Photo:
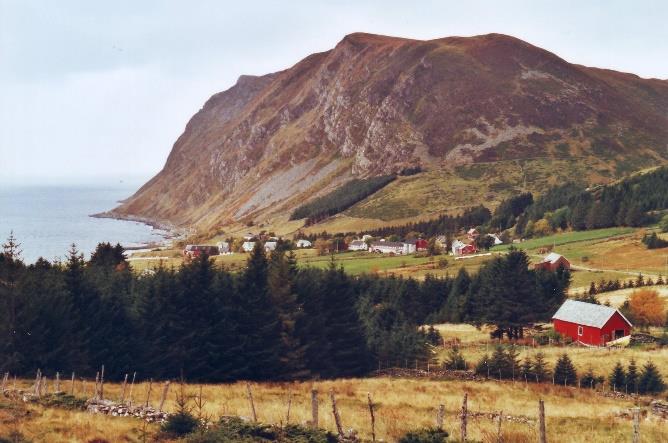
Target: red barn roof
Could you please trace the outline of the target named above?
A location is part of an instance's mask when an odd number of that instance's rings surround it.
[[[632,326],[631,322],[622,315],[617,309],[607,306],[573,300],[566,300],[552,318],[554,320],[560,320],[593,327],[598,328],[602,328],[610,319],[615,313],[619,313],[623,319],[627,322],[629,326]]]

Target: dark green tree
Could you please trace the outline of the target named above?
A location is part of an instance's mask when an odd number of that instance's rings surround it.
[[[626,385],[627,381],[626,373],[621,363],[617,362],[613,370],[608,379],[608,383],[611,389],[615,391],[619,389],[623,389]]]
[[[575,368],[571,360],[565,352],[558,360],[555,366],[554,371],[554,383],[560,385],[577,385],[577,373]]]
[[[656,366],[653,362],[649,361],[644,365],[638,381],[638,392],[641,394],[658,394],[662,392],[666,389],[666,385],[661,375]]]

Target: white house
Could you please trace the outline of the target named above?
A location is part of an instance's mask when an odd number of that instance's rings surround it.
[[[308,240],[304,239],[299,239],[296,243],[296,247],[299,248],[308,248],[312,247],[312,243]]]
[[[415,251],[415,245],[411,245],[403,242],[399,242],[377,241],[370,244],[369,250],[372,252],[377,252],[385,254],[391,254],[402,255],[409,254]]]
[[[247,241],[242,244],[242,250],[245,252],[250,252],[254,249],[255,243],[254,241]]]
[[[500,245],[504,243],[503,242],[496,234],[487,234],[489,238],[490,236],[494,241],[494,246]]]
[[[277,246],[277,241],[266,241],[264,245],[265,252],[271,252],[275,250]]]
[[[349,243],[348,248],[349,251],[364,251],[368,249],[368,247],[365,241],[361,240],[354,240]]]
[[[220,254],[228,254],[232,251],[231,250],[229,242],[223,241],[222,242],[218,242],[217,245],[219,249]]]
[[[361,240],[365,242],[367,242],[367,241],[372,239],[373,237],[370,235],[366,234],[362,236]]]

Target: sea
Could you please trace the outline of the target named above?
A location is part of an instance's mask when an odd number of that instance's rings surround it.
[[[165,243],[168,236],[167,232],[142,223],[109,219],[94,218],[89,215],[109,210],[117,206],[120,200],[127,198],[137,190],[140,183],[110,180],[110,183],[56,185],[0,184],[0,243],[4,243],[11,233],[20,244],[23,260],[27,263],[34,263],[41,256],[51,261],[65,259],[72,244],[88,258],[99,242],[119,243],[126,248],[137,248],[156,243]]]

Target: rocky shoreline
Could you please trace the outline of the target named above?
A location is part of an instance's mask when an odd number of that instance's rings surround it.
[[[138,244],[131,246],[123,246],[128,251],[133,251],[158,248],[159,247],[169,247],[174,241],[185,238],[188,234],[187,229],[179,228],[168,222],[154,220],[146,217],[131,215],[124,215],[116,213],[112,210],[89,215],[91,218],[103,218],[140,223],[147,225],[157,231],[163,231],[159,234],[163,239],[163,241],[157,242],[151,242]]]

